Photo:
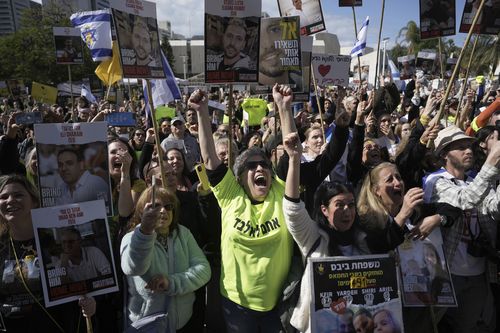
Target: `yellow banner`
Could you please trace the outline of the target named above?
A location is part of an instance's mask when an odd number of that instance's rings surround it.
[[[34,99],[38,102],[40,102],[48,104],[54,104],[56,103],[58,91],[57,88],[47,85],[41,84],[36,82],[32,82],[32,90],[31,94]]]

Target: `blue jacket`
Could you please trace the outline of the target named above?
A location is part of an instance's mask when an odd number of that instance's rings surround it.
[[[147,236],[141,232],[138,225],[135,230],[125,235],[121,244],[121,266],[124,273],[127,277],[128,291],[128,302],[127,311],[129,320],[133,322],[146,316],[164,311],[166,301],[165,297],[171,296],[168,306],[169,327],[179,329],[187,323],[192,314],[192,308],[195,298],[194,291],[206,284],[210,280],[211,272],[208,261],[189,230],[180,224],[179,229],[170,235],[167,242],[168,252],[161,243],[156,241],[156,233]],[[168,278],[169,286],[165,292],[153,292],[145,287],[152,277],[161,274]]]

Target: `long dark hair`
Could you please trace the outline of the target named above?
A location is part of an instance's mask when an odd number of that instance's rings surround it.
[[[137,158],[135,152],[135,151],[126,139],[116,136],[108,136],[108,147],[114,142],[120,142],[124,144],[127,148],[128,153],[129,153],[132,158],[131,166],[130,167],[129,176],[131,181],[131,185],[133,186],[133,182],[138,179],[137,172],[138,174],[138,165]],[[115,184],[111,176],[112,187],[113,189],[119,184]]]
[[[353,188],[348,184],[344,184],[337,182],[332,182],[324,181],[317,189],[314,196],[314,206],[313,217],[315,221],[322,225],[326,226],[330,225],[326,218],[323,214],[321,210],[321,205],[328,206],[331,199],[332,198],[340,194],[354,194]]]

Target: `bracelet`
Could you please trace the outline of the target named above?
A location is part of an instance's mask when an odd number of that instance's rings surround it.
[[[427,143],[423,141],[422,140],[421,138],[419,141],[421,145],[426,146],[427,146]]]

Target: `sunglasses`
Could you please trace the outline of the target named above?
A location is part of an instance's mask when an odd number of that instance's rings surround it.
[[[258,161],[247,161],[245,164],[246,168],[249,170],[254,170],[259,166],[260,166],[265,169],[270,169],[270,165],[265,160],[262,160]]]
[[[143,133],[135,133],[135,136],[145,136],[145,134]]]

